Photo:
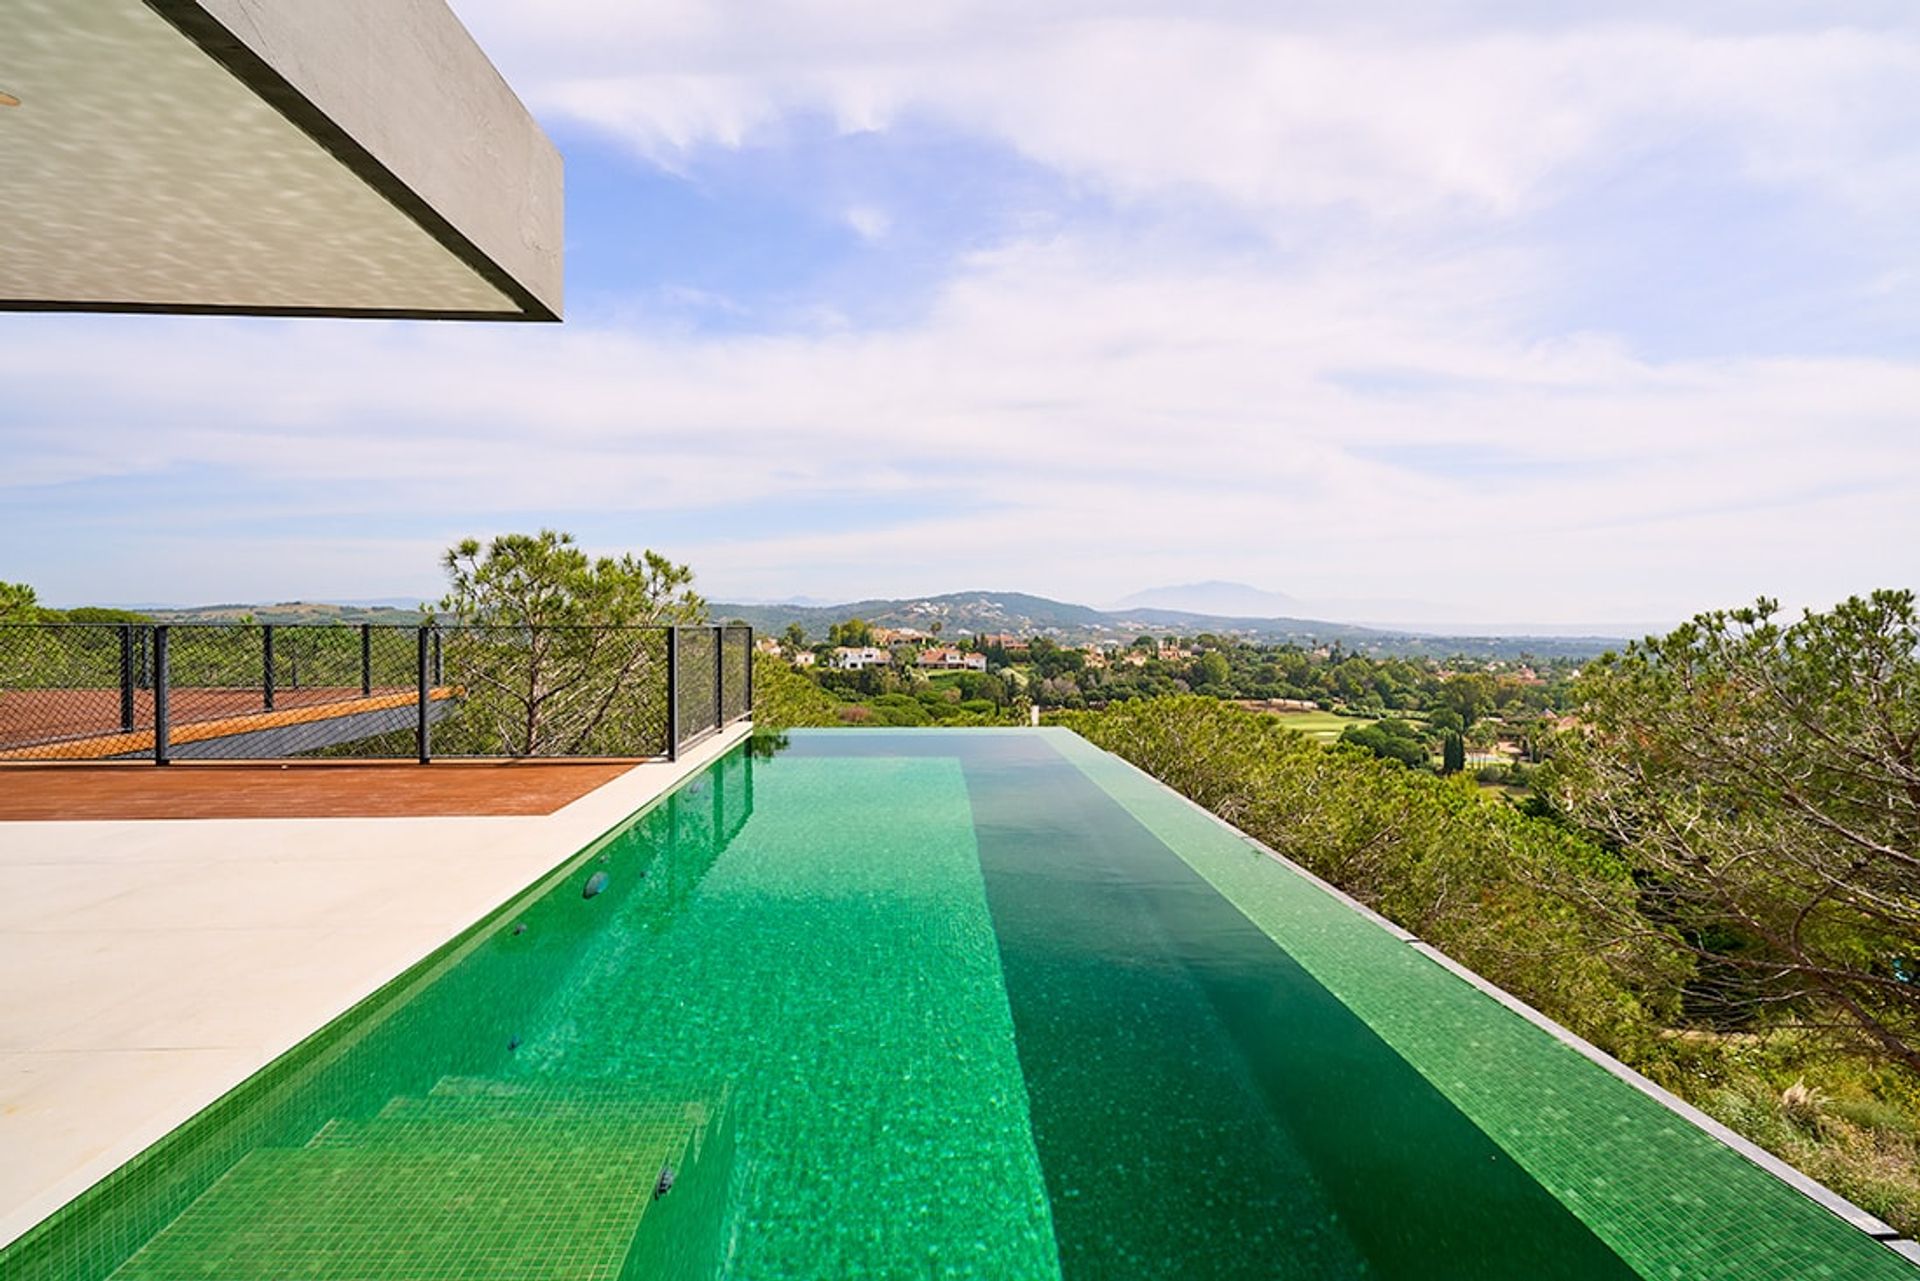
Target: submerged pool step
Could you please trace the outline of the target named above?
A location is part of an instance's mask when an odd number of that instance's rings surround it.
[[[372,1120],[330,1120],[305,1147],[263,1149],[250,1153],[114,1274],[115,1281],[183,1281],[187,1278],[296,1277],[319,1281],[434,1281],[439,1278],[613,1281],[619,1277],[664,1167],[680,1169],[693,1158],[711,1114],[707,1104],[603,1096],[584,1098],[511,1088],[396,1099]]]

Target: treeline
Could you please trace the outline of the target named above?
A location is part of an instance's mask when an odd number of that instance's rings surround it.
[[[1077,710],[1110,702],[1191,693],[1224,699],[1295,700],[1363,716],[1386,716],[1396,713],[1446,714],[1455,720],[1448,728],[1463,730],[1485,715],[1540,715],[1561,707],[1578,665],[1564,659],[1536,662],[1453,658],[1449,660],[1371,657],[1334,647],[1312,651],[1293,644],[1264,645],[1208,634],[1189,637],[1141,637],[1123,650],[1098,657],[1036,637],[1022,654],[991,645],[985,649],[991,668],[1025,665],[1037,682],[1035,698],[1041,705]]]
[[[40,605],[36,590],[28,584],[0,581],[0,624],[65,623],[143,623],[151,621],[146,615],[132,611],[101,607],[82,607],[60,610]]]
[[[1008,682],[999,676],[972,672],[944,673],[936,679],[910,667],[881,667],[858,670],[815,669],[804,673],[778,657],[759,653],[756,659],[756,720],[783,728],[832,725],[915,726],[974,726],[1027,723],[1029,701],[1023,696],[1010,693]]]
[[[1032,705],[1047,710],[1095,710],[1111,703],[1192,693],[1223,699],[1296,704],[1391,721],[1385,729],[1354,740],[1378,754],[1406,760],[1442,752],[1448,734],[1460,735],[1464,748],[1486,751],[1503,739],[1525,742],[1536,727],[1563,707],[1577,667],[1565,658],[1535,663],[1523,660],[1377,658],[1333,648],[1312,651],[1293,644],[1262,645],[1216,635],[1141,637],[1125,648],[1089,651],[1039,636],[1011,644],[962,637],[955,646],[985,656],[988,671],[930,676],[917,665],[925,641],[887,645],[891,662],[851,671],[833,667],[836,647],[872,645],[876,629],[855,617],[833,625],[826,643],[809,647],[797,626],[788,629],[781,646],[789,658],[808,651],[816,660],[806,677],[847,703],[870,705],[872,723],[945,723],[957,714],[942,705],[969,704],[966,715],[1005,719]],[[932,721],[893,719],[913,715],[909,703],[921,704]]]

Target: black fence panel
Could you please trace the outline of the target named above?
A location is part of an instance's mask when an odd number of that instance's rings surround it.
[[[667,628],[519,628],[462,627],[441,629],[436,691],[449,705],[432,729],[434,755],[541,757],[655,757],[669,754],[667,663]]]
[[[718,639],[722,649],[721,666],[722,683],[721,720],[725,724],[751,714],[753,637],[751,627],[729,626],[718,630]]]
[[[326,755],[408,758],[416,755],[412,732],[419,695],[414,657],[417,628],[385,626],[193,625],[167,626],[168,755],[173,759],[252,759]]]
[[[70,744],[94,741],[128,754],[152,743],[153,711],[151,629],[104,625],[56,627],[24,626],[0,628],[0,758],[59,759],[70,754]]]
[[[676,700],[679,708],[678,725],[681,746],[712,732],[720,725],[721,662],[720,628],[679,628]]]
[[[278,759],[303,756],[428,760],[433,757],[651,758],[675,755],[681,745],[750,714],[751,629],[734,628],[188,624],[0,624],[0,759]]]

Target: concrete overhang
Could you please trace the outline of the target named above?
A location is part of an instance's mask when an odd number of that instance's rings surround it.
[[[562,162],[556,150],[443,0],[0,0],[0,309],[521,320],[559,320],[562,307]]]

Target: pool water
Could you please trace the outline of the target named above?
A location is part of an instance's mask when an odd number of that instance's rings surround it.
[[[737,750],[244,1086],[0,1255],[7,1277],[210,1278],[1069,1277],[1429,1278],[1912,1277],[1902,1261],[1137,772],[1063,731],[795,731],[770,755]]]

